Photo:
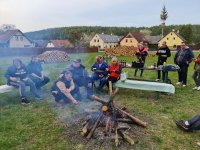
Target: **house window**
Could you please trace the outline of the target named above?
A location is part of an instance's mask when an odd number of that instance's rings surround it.
[[[172,36],[172,33],[171,34]]]
[[[175,41],[175,36],[174,39]]]
[[[21,35],[20,40],[23,41],[23,37]]]
[[[130,40],[130,43],[132,43],[132,40]]]
[[[99,39],[96,41],[99,42]]]
[[[128,39],[126,39],[126,43],[128,43]]]
[[[110,44],[110,48],[112,48],[112,46]]]
[[[166,39],[169,40],[169,38]]]
[[[96,39],[94,39],[94,42],[96,42]]]
[[[16,36],[15,39],[17,42],[19,40],[18,36]]]
[[[101,48],[101,46],[98,47]]]

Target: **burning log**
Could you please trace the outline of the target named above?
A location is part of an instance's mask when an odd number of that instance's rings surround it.
[[[141,120],[137,118],[122,110],[116,107],[115,107],[118,111],[124,114],[128,117],[133,121],[139,125],[141,125],[143,127],[147,127],[147,123],[142,121]]]
[[[134,124],[134,123],[131,119],[119,118],[116,120],[119,122],[130,124]]]
[[[102,118],[102,112],[98,117],[94,125],[90,131],[86,138],[89,139],[90,139],[97,127],[101,118]]]

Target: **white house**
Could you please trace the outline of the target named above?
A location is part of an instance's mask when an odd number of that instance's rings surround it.
[[[9,30],[2,32],[0,32],[0,47],[16,48],[20,48],[35,47],[35,43],[27,37],[19,30],[15,29],[17,30]]]
[[[115,47],[119,45],[119,41],[120,41],[122,37],[120,36],[114,35],[100,34],[96,34],[92,39],[90,42],[90,47],[98,47],[99,50],[105,50],[107,48],[111,48]]]

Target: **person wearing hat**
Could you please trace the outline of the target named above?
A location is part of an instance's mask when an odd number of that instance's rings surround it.
[[[88,73],[84,65],[81,64],[81,59],[74,59],[72,64],[68,66],[67,66],[65,70],[67,70],[71,71],[72,75],[73,75],[72,77],[75,84],[79,87],[83,86],[84,87],[86,88],[87,93],[87,97],[88,99],[92,99],[93,92],[91,78],[90,78]],[[62,76],[63,73],[62,72],[60,76]]]
[[[35,56],[34,55],[31,59],[31,60],[27,67],[29,74],[30,79],[34,82],[37,89],[39,89],[43,86],[47,84],[50,80],[47,76],[44,76],[43,71],[43,69],[40,62],[39,62],[37,57]]]
[[[74,104],[78,104],[78,102],[77,101],[78,99],[79,101],[80,96],[80,92],[78,87],[77,86],[76,87],[72,78],[72,73],[68,70],[63,72],[63,76],[54,82],[53,86],[51,88],[51,92],[55,99],[56,105],[59,106],[61,105],[61,100],[63,100],[65,102],[71,101]],[[77,96],[77,100],[74,97],[74,95],[78,95]]]
[[[94,73],[93,72],[91,79],[93,84],[96,80],[100,80],[99,86],[98,87],[98,91],[101,92],[103,88],[103,87],[106,83],[107,79],[106,81],[106,78],[108,74],[109,69],[107,68],[109,68],[107,62],[105,62],[102,56],[97,56],[96,58],[96,62],[92,65],[91,69]]]
[[[31,102],[26,98],[26,89],[25,89],[27,85],[30,86],[30,91],[32,92],[36,99],[41,99],[40,95],[38,93],[35,85],[33,81],[28,77],[28,73],[27,69],[20,59],[14,59],[13,61],[13,65],[8,68],[5,74],[5,76],[7,79],[7,84],[12,86],[17,87],[20,89],[21,103],[23,104],[27,104]]]

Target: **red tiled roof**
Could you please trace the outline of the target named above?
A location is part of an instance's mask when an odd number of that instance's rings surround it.
[[[71,44],[69,40],[50,40],[49,42],[53,43],[54,46],[58,48],[70,46]]]

